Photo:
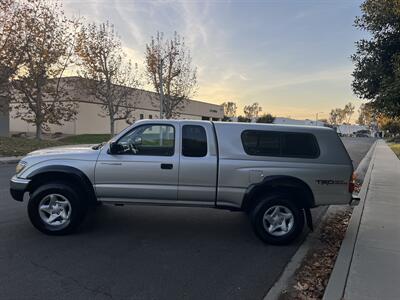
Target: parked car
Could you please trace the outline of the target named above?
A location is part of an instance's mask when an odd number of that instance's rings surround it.
[[[371,133],[370,130],[360,130],[356,132],[355,133],[355,137],[371,137]]]
[[[355,136],[358,137],[371,137],[369,134],[365,133],[356,133]]]
[[[11,194],[15,200],[23,201],[24,194],[29,194],[28,213],[32,224],[39,230],[47,234],[60,235],[71,233],[79,226],[88,211],[98,203],[122,205],[127,204],[207,207],[247,212],[255,232],[263,241],[273,244],[287,244],[299,236],[303,229],[305,221],[312,228],[311,208],[322,205],[339,204],[349,204],[352,199],[353,185],[353,168],[351,160],[336,132],[330,128],[282,125],[179,120],[143,120],[135,123],[106,143],[93,146],[81,146],[59,147],[40,150],[30,153],[19,162],[15,175],[11,180]]]

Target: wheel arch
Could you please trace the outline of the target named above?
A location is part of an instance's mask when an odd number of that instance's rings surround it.
[[[263,195],[274,192],[281,192],[288,193],[296,195],[299,199],[295,204],[302,208],[307,210],[310,208],[315,207],[315,201],[313,193],[309,185],[302,180],[296,177],[284,175],[276,175],[272,176],[265,177],[263,181],[259,183],[251,185],[248,187],[244,196],[242,204],[242,210],[248,211],[255,206],[258,202],[257,200]]]
[[[88,198],[90,204],[96,203],[96,196],[95,191],[93,185],[85,173],[78,169],[74,167],[62,165],[54,165],[50,166],[45,166],[34,171],[30,174],[27,178],[31,180],[26,190],[31,192],[41,185],[49,182],[60,181],[68,182],[73,184],[78,187],[81,191],[85,193]]]

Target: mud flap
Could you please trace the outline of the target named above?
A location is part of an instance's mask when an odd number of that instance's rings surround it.
[[[311,231],[314,231],[313,222],[310,208],[304,208],[304,209],[306,220],[307,225]]]

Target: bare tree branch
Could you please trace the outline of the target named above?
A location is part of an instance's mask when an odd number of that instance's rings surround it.
[[[262,111],[262,109],[257,102],[256,102],[251,105],[244,106],[244,113],[246,118],[251,119],[256,119],[261,111]]]
[[[197,72],[196,68],[192,66],[192,59],[189,51],[185,44],[184,40],[176,32],[173,38],[165,40],[163,34],[158,32],[156,36],[151,39],[150,43],[146,45],[146,72],[149,83],[151,83],[156,93],[160,94],[160,103],[163,102],[163,109],[166,118],[171,118],[179,116],[186,104],[187,100],[195,94],[197,86]],[[161,88],[164,95],[164,101],[161,101]]]
[[[40,139],[43,130],[49,130],[49,124],[62,125],[64,121],[68,121],[74,118],[76,114],[77,104],[61,83],[61,79],[66,69],[71,62],[75,32],[71,29],[77,28],[79,22],[65,17],[60,1],[49,2],[41,0],[32,0],[28,1],[21,1],[21,5],[24,9],[22,17],[24,24],[22,35],[25,41],[24,48],[24,57],[21,65],[12,78],[12,84],[15,96],[14,105],[16,116],[29,123],[36,124],[36,137]]]
[[[99,101],[104,114],[101,114],[102,118],[108,116],[110,121],[110,131],[113,136],[115,132],[115,121],[120,120],[125,120],[130,123],[133,119],[133,113],[135,110],[135,104],[138,93],[133,94],[131,88],[137,88],[140,84],[137,65],[126,59],[126,54],[122,51],[121,40],[114,30],[114,26],[107,22],[99,25],[91,24],[82,27],[78,37],[75,49],[79,59],[80,75],[86,79],[82,83],[84,88],[92,95],[93,101]]]

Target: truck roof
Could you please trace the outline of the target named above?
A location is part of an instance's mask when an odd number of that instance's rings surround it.
[[[287,129],[285,130],[291,129],[295,130],[298,129],[310,131],[328,131],[333,130],[332,128],[319,126],[303,125],[296,125],[282,124],[262,123],[258,123],[236,122],[226,122],[216,121],[218,122],[213,122],[213,123],[225,125],[229,125],[243,127],[250,127],[256,129],[256,128],[263,129],[261,128],[278,129],[276,130],[283,129]]]
[[[167,122],[172,123],[183,123],[188,122],[205,123],[209,123],[207,124],[213,123],[219,126],[231,126],[245,128],[251,128],[256,130],[259,129],[259,130],[268,128],[268,129],[272,130],[299,131],[306,131],[310,132],[319,131],[333,131],[333,129],[328,127],[315,126],[307,125],[294,125],[282,124],[260,123],[236,122],[211,121],[206,120],[184,119],[148,119],[144,120],[138,120],[137,123],[144,123],[153,122],[151,123],[158,122],[163,123]]]

